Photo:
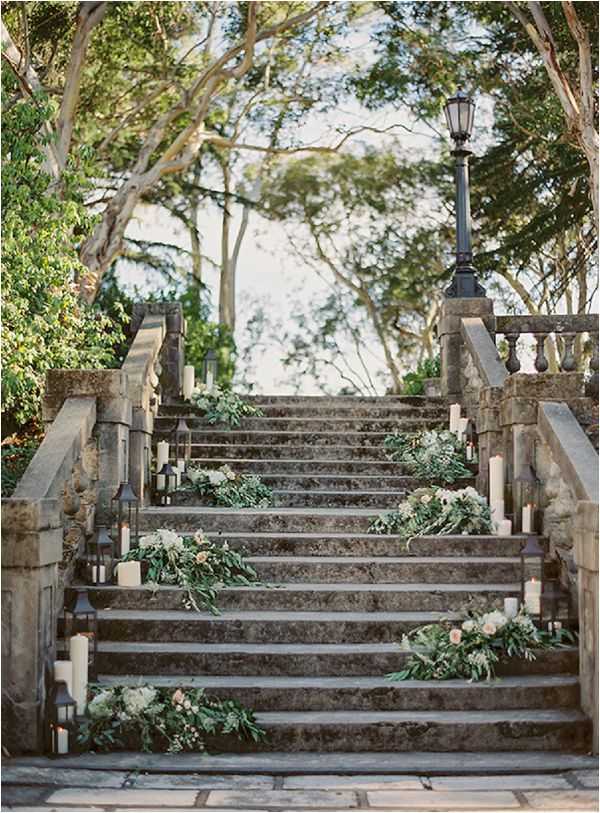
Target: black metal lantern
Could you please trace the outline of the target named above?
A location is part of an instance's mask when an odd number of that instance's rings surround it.
[[[212,390],[217,382],[218,368],[218,361],[216,352],[212,348],[207,351],[203,361],[203,379],[209,391]]]
[[[469,418],[467,422],[464,439],[465,439],[466,453],[466,458],[468,463],[474,463],[477,459],[477,433],[473,419]]]
[[[129,552],[130,548],[136,546],[139,536],[139,501],[129,482],[122,482],[111,501],[111,510],[114,532],[117,542],[117,549],[118,557],[121,558]]]
[[[64,609],[64,638],[66,649],[70,656],[70,639],[76,635],[83,635],[89,639],[88,658],[88,671],[90,676],[95,677],[97,670],[98,624],[97,611],[90,602],[87,589],[76,587],[74,601]]]
[[[545,551],[537,536],[529,536],[520,551],[520,598],[530,615],[539,617],[540,623],[542,619],[542,594],[544,590],[544,573]]]
[[[521,531],[524,533],[533,533],[537,532],[539,526],[538,519],[538,512],[540,500],[540,483],[532,466],[526,463],[522,468],[514,482],[516,492],[514,507],[520,511],[521,519]]]
[[[192,433],[184,418],[179,418],[173,432],[175,452],[175,458],[179,467],[182,460],[186,465],[191,458],[191,451]],[[180,470],[180,474],[184,473]]]
[[[76,702],[69,692],[66,682],[58,680],[54,683],[48,699],[47,714],[49,729],[48,734],[50,754],[54,756],[67,754],[73,749],[75,738],[76,726],[75,722]]]
[[[178,473],[167,461],[162,467],[154,476],[154,504],[162,506],[171,505],[177,489]]]
[[[99,584],[112,582],[113,577],[115,553],[115,545],[107,530],[106,526],[99,526],[96,535],[90,538],[86,544],[86,557],[87,575],[90,582],[95,585]]]
[[[547,627],[548,632],[552,634],[558,634],[563,627],[569,629],[572,624],[572,605],[570,592],[562,587],[560,583],[557,579],[550,579],[545,582],[541,596],[542,605],[541,609],[543,622]]]
[[[444,111],[448,128],[452,139],[458,143],[463,143],[471,138],[474,121],[475,103],[462,90],[458,90],[456,96],[449,98],[444,107]]]

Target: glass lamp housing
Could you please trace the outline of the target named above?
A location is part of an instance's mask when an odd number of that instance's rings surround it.
[[[76,587],[74,600],[64,610],[64,638],[67,651],[70,656],[70,640],[73,635],[85,635],[89,640],[88,668],[90,676],[95,677],[97,672],[98,621],[96,608],[90,602],[87,589]]]
[[[139,500],[129,483],[123,480],[111,501],[111,511],[113,530],[117,543],[117,551],[119,558],[125,555],[131,547],[136,547],[139,534]]]
[[[471,138],[473,129],[475,104],[471,98],[460,89],[455,96],[448,99],[444,107],[444,111],[448,128],[451,136],[454,141],[458,143],[463,143]]]

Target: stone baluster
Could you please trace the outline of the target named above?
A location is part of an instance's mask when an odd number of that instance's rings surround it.
[[[560,368],[562,372],[572,372],[576,370],[576,361],[574,351],[574,345],[576,334],[574,333],[564,333],[561,337],[563,341],[563,353],[560,364]]]
[[[506,363],[506,368],[510,374],[516,373],[520,370],[521,366],[518,356],[516,347],[519,336],[519,334],[513,333],[505,334],[505,338],[508,344],[508,357]]]
[[[535,368],[538,373],[547,372],[549,364],[545,354],[544,344],[548,334],[546,333],[535,333],[534,336],[536,340],[536,356],[534,364]]]
[[[599,335],[597,331],[589,334],[591,346],[590,373],[590,379],[587,388],[591,397],[598,399],[599,391],[599,344],[598,346]]]

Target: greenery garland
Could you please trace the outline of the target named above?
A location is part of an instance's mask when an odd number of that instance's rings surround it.
[[[216,505],[237,508],[262,508],[269,507],[272,503],[272,489],[263,483],[258,475],[236,474],[228,465],[225,464],[217,469],[205,469],[189,465],[185,475],[199,495],[211,497]]]
[[[211,424],[225,424],[230,427],[239,427],[242,417],[259,417],[263,415],[262,410],[250,404],[231,390],[215,385],[209,390],[205,384],[198,384],[192,392],[190,400],[193,405],[204,412],[206,420]]]
[[[240,553],[230,548],[227,542],[217,544],[208,540],[200,529],[193,537],[182,537],[172,530],[161,529],[140,538],[138,546],[132,549],[123,557],[123,561],[139,561],[146,564],[144,582],[177,586],[186,590],[184,601],[185,607],[199,611],[205,608],[215,615],[220,613],[215,603],[219,588],[230,586],[246,586],[259,583],[257,574]]]
[[[419,478],[451,484],[462,478],[472,477],[472,473],[468,467],[466,457],[466,446],[454,433],[447,430],[424,430],[415,432],[397,432],[387,436],[384,441],[384,448],[390,459],[403,465],[407,473]]]
[[[123,749],[131,750],[176,752],[205,750],[205,737],[235,733],[240,740],[247,739],[256,742],[264,738],[265,732],[255,721],[254,713],[236,701],[207,697],[203,689],[166,689],[145,684],[134,687],[122,686],[107,687],[91,686],[92,696],[87,705],[87,715],[79,725],[78,738],[80,746],[91,750],[104,751]]]
[[[470,681],[489,680],[495,676],[495,665],[504,659],[513,657],[535,660],[535,650],[561,646],[564,639],[570,643],[574,640],[572,634],[566,630],[561,630],[553,635],[539,631],[525,610],[521,608],[517,615],[512,618],[497,610],[478,615],[471,615],[459,626],[454,626],[450,621],[420,627],[403,636],[400,648],[410,654],[407,665],[402,671],[391,673],[386,676],[389,680],[400,681],[409,679],[428,680],[440,680],[463,678]]]
[[[471,486],[462,489],[454,490],[433,487],[418,489],[413,492],[393,511],[387,512],[374,519],[369,528],[369,533],[382,534],[393,534],[401,536],[408,544],[413,537],[432,535],[471,534],[489,534],[492,530],[490,510],[485,499]]]

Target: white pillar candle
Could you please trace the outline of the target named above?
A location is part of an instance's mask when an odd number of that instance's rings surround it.
[[[504,500],[500,500],[494,502],[490,504],[490,511],[492,522],[496,527],[505,517],[504,510]]]
[[[99,565],[99,577],[98,574],[98,568],[96,565],[92,565],[92,583],[97,584],[106,583],[106,569],[104,565]]]
[[[209,393],[212,392],[214,383],[213,373],[214,372],[210,369],[207,370],[206,383],[207,389]]]
[[[489,459],[489,500],[490,506],[496,502],[504,501],[504,463],[502,455],[497,455]]]
[[[510,619],[516,617],[518,613],[518,599],[513,597],[509,597],[504,599],[504,613],[506,617]]]
[[[121,530],[121,539],[120,556],[123,557],[129,552],[130,548],[130,528],[128,523],[123,523]]]
[[[497,532],[498,536],[511,536],[512,532],[512,521],[509,519],[503,519],[498,522],[497,527]]]
[[[177,468],[182,476],[185,471],[185,460],[178,457],[177,462]]]
[[[67,729],[61,727],[57,727],[55,740],[53,744],[54,748],[53,752],[57,754],[69,754],[69,733]]]
[[[70,654],[73,667],[73,690],[72,695],[77,705],[76,710],[78,715],[84,714],[87,702],[88,670],[89,640],[85,635],[78,634],[70,638]]]
[[[528,504],[523,507],[522,512],[522,533],[531,533],[533,526],[533,515],[534,507],[532,504]]]
[[[189,400],[193,391],[195,384],[195,369],[193,365],[185,365],[183,373],[183,396],[184,400]]]
[[[53,671],[54,681],[64,681],[67,685],[67,689],[72,696],[73,691],[73,664],[71,660],[58,660],[54,662]]]
[[[156,471],[159,472],[165,463],[168,463],[169,459],[169,441],[159,441],[157,445],[157,456]]]
[[[466,459],[468,462],[472,462],[474,457],[474,445],[471,443],[467,443],[466,448]]]
[[[532,578],[532,579],[526,582],[525,587],[525,593],[524,597],[526,609],[530,614],[535,615],[540,614],[541,604],[541,582]]]
[[[164,490],[165,486],[165,476],[163,475],[157,475],[156,482],[156,487],[158,491],[160,491]]]
[[[179,487],[181,483],[181,469],[179,468],[179,464],[178,464],[173,467],[176,475],[176,487]]]
[[[132,561],[130,562],[120,562],[117,566],[118,587],[139,587],[141,584],[141,567],[139,561]]]
[[[461,409],[461,405],[458,403],[450,405],[450,413],[449,430],[454,433],[458,432]]]
[[[469,419],[467,418],[459,418],[457,432],[457,436],[460,441],[464,440],[466,433],[468,425]]]

